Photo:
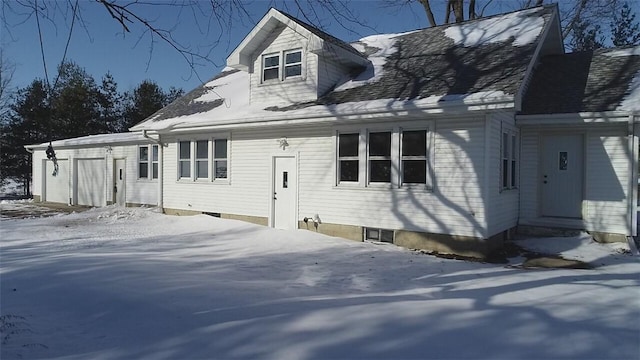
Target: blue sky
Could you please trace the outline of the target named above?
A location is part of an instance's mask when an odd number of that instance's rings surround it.
[[[145,79],[155,80],[164,90],[174,86],[188,91],[199,85],[200,80],[191,74],[190,68],[181,55],[165,43],[159,40],[154,44],[152,54],[150,37],[137,28],[132,28],[132,32],[124,34],[120,25],[110,17],[104,7],[94,1],[80,0],[80,9],[84,23],[75,23],[66,57],[87,70],[98,81],[109,71],[114,77],[121,92],[131,89]],[[210,58],[216,63],[197,67],[201,80],[206,81],[221,70],[228,55],[267,11],[273,1],[257,0],[246,7],[250,18],[243,22],[235,22],[230,30],[212,27],[208,34],[200,30],[205,26],[201,21],[200,29],[189,12],[180,13],[173,7],[159,5],[147,8],[141,15],[154,21],[160,27],[174,27],[172,34],[180,42],[205,49],[212,49]],[[376,33],[396,33],[427,27],[428,23],[423,9],[416,3],[402,7],[384,6],[390,1],[354,0],[349,5],[367,26],[345,23],[349,30],[330,17],[322,16],[324,30],[346,41],[351,41]],[[21,17],[3,7],[4,15],[10,25],[10,29],[1,28],[1,44],[6,58],[16,66],[12,85],[18,88],[26,86],[36,78],[44,78],[43,62],[39,44],[36,19]],[[41,20],[45,58],[48,70],[49,80],[53,81],[56,66],[62,59],[69,32],[69,22],[64,18],[70,2],[43,0],[59,8],[53,21]],[[494,2],[485,14],[512,11],[518,1],[499,0]],[[433,1],[435,16],[441,19],[444,14],[442,7],[443,1]],[[221,42],[214,47],[210,45],[219,35]],[[281,0],[277,4],[296,6]],[[289,12],[295,16],[301,16],[289,8]]]

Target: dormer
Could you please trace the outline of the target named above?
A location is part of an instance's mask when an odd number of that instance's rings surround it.
[[[227,66],[250,73],[251,103],[263,103],[267,106],[318,100],[317,98],[335,86],[340,80],[357,69],[362,69],[369,64],[367,58],[348,44],[330,35],[287,14],[272,8],[268,12],[227,58]]]

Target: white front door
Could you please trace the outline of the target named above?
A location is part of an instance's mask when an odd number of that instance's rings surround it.
[[[542,204],[541,208],[542,216],[574,218],[582,218],[582,210],[584,174],[584,137],[580,134],[570,134],[566,135],[547,135],[542,137],[541,181],[542,195]]]
[[[114,193],[115,203],[120,206],[126,206],[126,191],[125,187],[126,161],[125,159],[116,159],[114,169]]]
[[[296,160],[295,157],[277,156],[273,158],[273,186],[272,190],[273,206],[273,217],[272,221],[273,227],[281,229],[297,229],[296,208],[297,182]]]

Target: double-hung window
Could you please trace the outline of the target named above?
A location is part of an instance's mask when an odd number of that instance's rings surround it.
[[[209,160],[209,142],[206,140],[200,140],[196,142],[196,156],[195,161],[196,179],[208,179]]]
[[[180,141],[178,144],[179,150],[178,148],[179,155],[178,166],[179,178],[191,178],[191,141]]]
[[[338,182],[359,182],[359,133],[338,133]]]
[[[369,183],[391,183],[391,166],[392,162],[391,157],[391,132],[370,132],[368,138],[368,157]]]
[[[300,76],[302,72],[302,54],[301,50],[296,50],[292,51],[288,51],[284,53],[285,60],[284,65],[284,75],[285,79],[291,77]]]
[[[157,179],[159,175],[159,146],[157,145],[152,145],[152,156],[151,160],[152,166],[152,177],[153,179]]]
[[[149,179],[149,149],[147,145],[139,147],[138,162],[138,179]]]
[[[427,130],[401,131],[401,184],[427,184]]]
[[[502,132],[501,151],[501,189],[513,189],[517,187],[517,136],[508,132]]]
[[[138,179],[158,179],[158,168],[159,164],[158,159],[158,145],[143,145],[138,147]]]
[[[271,54],[269,55],[264,55],[262,61],[263,69],[263,73],[262,80],[265,81],[278,79],[280,78],[279,74],[280,68],[280,54]]]
[[[227,147],[228,139],[215,139],[214,142],[214,179],[227,179],[227,174],[228,162],[227,158],[228,156]]]

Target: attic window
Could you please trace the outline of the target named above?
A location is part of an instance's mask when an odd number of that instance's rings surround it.
[[[279,79],[279,54],[273,55],[267,55],[263,56],[263,81],[273,80],[275,79]]]
[[[284,72],[285,78],[296,76],[300,76],[302,71],[302,55],[300,50],[285,52],[285,63]]]

